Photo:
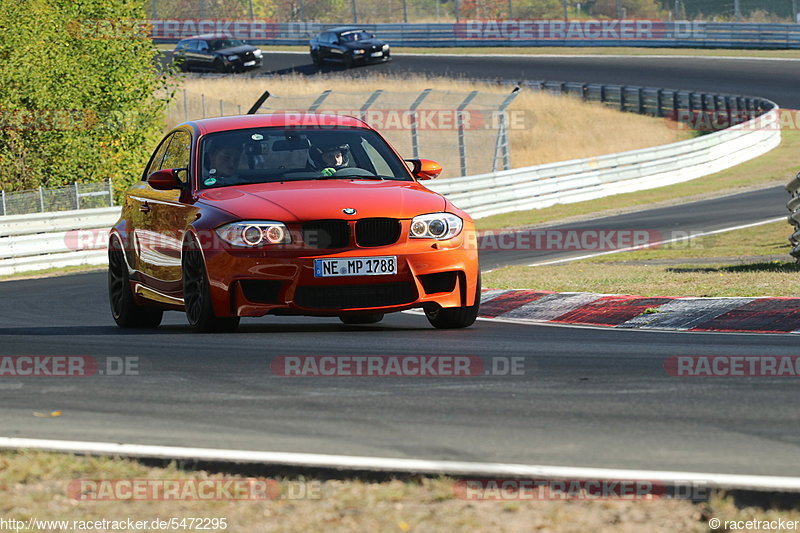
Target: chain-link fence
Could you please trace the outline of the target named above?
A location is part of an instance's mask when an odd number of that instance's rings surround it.
[[[103,182],[91,183],[74,183],[70,185],[56,188],[42,188],[12,192],[0,191],[0,216],[45,212],[108,207],[113,206],[113,193],[111,181],[107,180]]]
[[[380,0],[146,0],[147,16],[152,19],[256,19],[280,22],[363,23],[399,22],[420,23],[451,22],[473,19],[583,19],[588,18],[732,21],[755,22],[788,22],[797,20],[798,0]]]
[[[381,133],[404,158],[426,157],[437,160],[444,168],[442,177],[476,174],[511,168],[508,107],[518,92],[510,89],[506,95],[477,91],[463,92],[426,89],[418,92],[388,91],[381,90],[357,92],[333,90],[305,95],[270,94],[259,108],[258,113],[323,113],[352,116],[362,119]],[[240,114],[251,106],[208,97],[184,89],[179,94],[168,116],[169,125],[192,119]]]

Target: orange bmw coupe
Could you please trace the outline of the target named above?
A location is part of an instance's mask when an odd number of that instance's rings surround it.
[[[108,282],[112,316],[120,327],[158,327],[165,310],[185,311],[189,324],[201,331],[233,331],[242,317],[273,315],[337,316],[346,324],[378,323],[387,313],[422,307],[430,323],[437,328],[464,328],[476,321],[480,298],[480,274],[474,225],[470,216],[418,182],[438,176],[441,166],[426,159],[403,160],[380,134],[356,118],[320,114],[259,114],[192,121],[179,125],[164,138],[153,153],[141,179],[126,192],[121,217],[110,231]]]

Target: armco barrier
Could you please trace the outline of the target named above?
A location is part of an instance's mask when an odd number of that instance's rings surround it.
[[[8,275],[24,272],[71,266],[94,265],[104,265],[107,261],[107,253],[102,233],[87,230],[108,229],[119,219],[121,207],[106,208],[40,213],[0,217],[0,275]]]
[[[552,46],[570,46],[581,47],[598,46],[763,49],[787,49],[800,48],[800,24],[694,22],[690,21],[625,20],[475,20],[456,23],[407,23],[357,24],[362,28],[377,35],[393,46],[418,47]],[[153,40],[163,43],[174,43],[180,39],[201,33],[222,32],[262,45],[307,45],[310,38],[321,31],[341,25],[306,22],[273,23],[259,20],[201,19],[151,20]],[[83,31],[96,31],[91,26]]]
[[[526,86],[606,103],[621,109],[660,116],[717,117],[746,120],[731,127],[692,139],[652,148],[465,177],[453,178],[432,183],[429,188],[446,196],[455,204],[477,218],[518,210],[538,208],[599,198],[609,195],[658,187],[690,180],[720,171],[763,154],[780,144],[779,108],[773,102],[763,99],[652,88],[552,82],[525,82]]]
[[[442,194],[476,218],[512,211],[594,199],[614,194],[648,189],[690,180],[725,169],[769,151],[780,143],[779,109],[774,103],[764,99],[639,87],[627,87],[555,82],[527,82],[521,85],[602,102],[625,110],[658,115],[718,116],[748,119],[729,128],[689,140],[667,145],[603,156],[516,169],[481,175],[452,178],[431,183],[428,187]],[[0,217],[0,275],[72,265],[101,265],[107,261],[103,233],[75,231],[109,228],[119,217],[119,208],[98,209]],[[795,179],[793,191],[800,189],[800,180]],[[800,206],[798,198],[790,205]]]

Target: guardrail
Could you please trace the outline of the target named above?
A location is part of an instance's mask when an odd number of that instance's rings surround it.
[[[800,48],[800,24],[695,22],[691,21],[620,20],[476,20],[454,23],[405,23],[358,24],[363,28],[395,46],[416,47],[555,46],[604,46],[783,49]],[[183,19],[148,21],[152,26],[151,36],[155,42],[171,43],[198,33],[222,31],[254,43],[269,45],[307,45],[310,38],[321,31],[341,25],[306,22],[273,23],[259,20]]]
[[[693,139],[657,147],[577,160],[535,166],[480,175],[446,179],[428,185],[477,218],[505,212],[594,199],[614,194],[648,189],[698,178],[738,164],[769,151],[780,143],[779,107],[769,100],[748,97],[640,87],[528,81],[521,86],[607,103],[622,110],[695,121],[702,124],[716,124],[720,119],[734,123],[731,127]],[[98,209],[0,217],[0,275],[72,265],[100,265],[106,262],[106,231],[119,217],[119,208]],[[793,205],[800,208],[800,198]]]
[[[477,218],[518,210],[548,207],[557,203],[572,203],[621,193],[648,189],[695,179],[733,166],[767,152],[780,143],[779,107],[774,103],[765,99],[654,88],[551,82],[527,82],[522,85],[610,104],[620,109],[646,114],[675,117],[679,126],[681,117],[696,124],[735,123],[731,127],[693,139],[656,147],[594,157],[445,180],[431,184],[429,188],[446,196],[455,204]]]
[[[102,265],[107,262],[107,231],[120,216],[120,207],[105,208],[5,216],[0,218],[0,275],[10,275],[24,272],[71,266]]]

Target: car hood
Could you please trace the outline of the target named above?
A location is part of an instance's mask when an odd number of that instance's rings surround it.
[[[369,40],[352,41],[345,43],[345,46],[350,49],[369,49],[375,46],[382,47],[385,43],[378,39],[367,39]]]
[[[256,47],[249,45],[242,45],[240,46],[232,47],[215,50],[213,51],[218,54],[228,55],[239,54],[255,51]]]
[[[350,218],[342,212],[344,208],[356,209],[353,219],[380,217],[408,219],[420,214],[444,211],[446,204],[445,198],[414,182],[359,180],[316,180],[234,186],[200,191],[199,201],[215,208],[221,209],[242,220],[276,220],[286,222],[326,219]]]

